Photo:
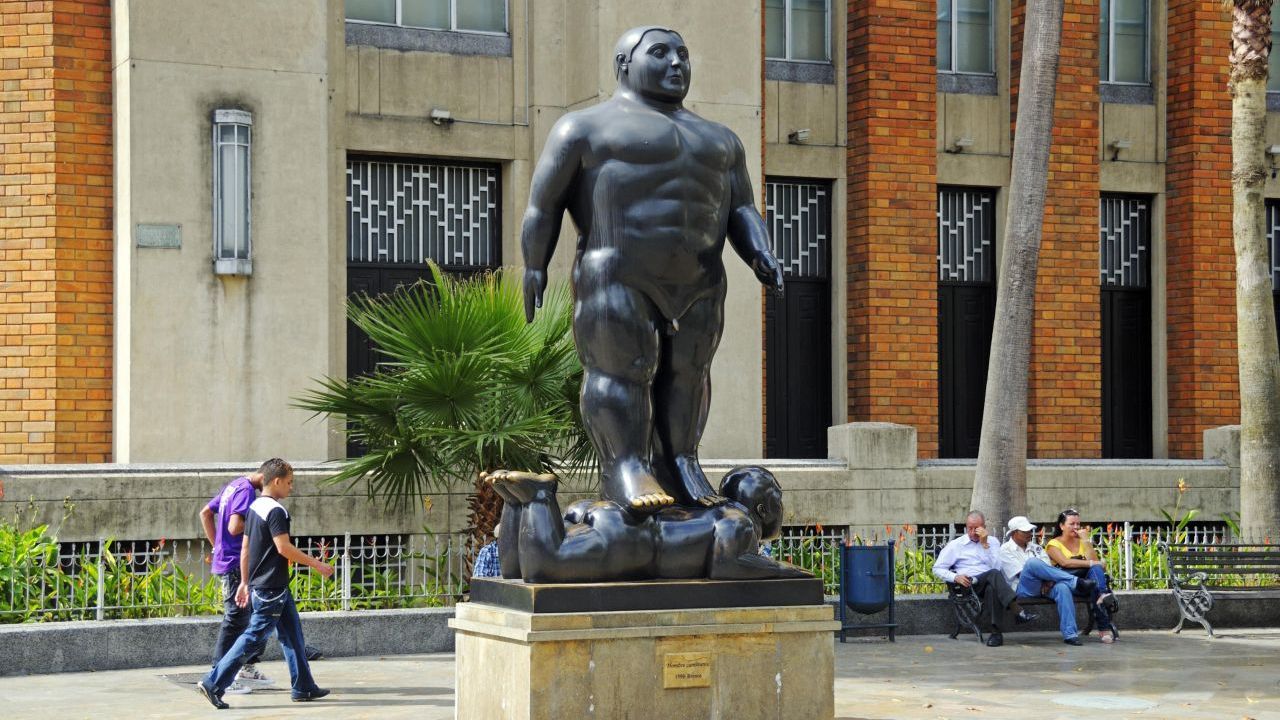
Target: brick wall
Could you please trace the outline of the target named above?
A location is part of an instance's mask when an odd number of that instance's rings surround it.
[[[1200,457],[1203,429],[1239,422],[1231,200],[1230,96],[1227,88],[1231,17],[1217,0],[1170,0],[1168,37],[1167,286],[1169,402],[1169,446],[1171,458]]]
[[[1100,103],[1097,84],[1099,61],[1098,32],[1098,4],[1093,0],[1066,0],[1064,11],[1053,131],[1035,307],[1028,402],[1028,454],[1036,458],[1099,457],[1101,453],[1101,325],[1098,269],[1099,257],[1099,125]]]
[[[0,0],[0,144],[4,151],[0,197],[0,332],[4,337],[0,375],[0,462],[99,462],[111,459],[112,186],[109,0],[23,2]]]
[[[936,142],[936,78],[935,65],[936,3],[931,0],[873,0],[848,3],[847,45],[848,131],[847,294],[849,421],[882,421],[914,425],[918,431],[920,457],[934,457],[938,453]]]

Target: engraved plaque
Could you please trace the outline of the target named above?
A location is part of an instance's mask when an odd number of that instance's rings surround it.
[[[136,246],[152,248],[181,248],[181,232],[180,225],[168,224],[145,224],[139,223],[136,227]]]
[[[711,652],[695,652],[693,653],[671,653],[663,655],[663,680],[665,689],[680,688],[711,687]]]

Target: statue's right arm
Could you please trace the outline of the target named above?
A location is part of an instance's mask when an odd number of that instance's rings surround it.
[[[559,236],[563,216],[568,204],[569,195],[580,167],[585,140],[582,131],[582,121],[570,115],[560,119],[552,129],[535,169],[531,183],[529,204],[523,219],[521,242],[523,259],[525,267],[524,288],[526,319],[531,323],[536,308],[540,308],[547,281],[546,270]]]

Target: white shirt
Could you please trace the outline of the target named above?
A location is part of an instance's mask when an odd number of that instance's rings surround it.
[[[988,538],[986,548],[980,543],[971,541],[966,533],[950,541],[941,551],[932,568],[934,574],[946,582],[954,582],[956,575],[962,574],[974,579],[990,570],[1000,568],[1000,563],[997,546],[992,538]]]
[[[1019,580],[1019,576],[1028,560],[1036,558],[1050,565],[1050,560],[1042,547],[1030,540],[1025,548],[1019,547],[1011,537],[1003,543],[999,550],[999,560],[1002,573],[1011,586],[1017,587]]]

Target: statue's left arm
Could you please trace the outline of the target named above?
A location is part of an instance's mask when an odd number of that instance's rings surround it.
[[[736,252],[752,269],[762,284],[773,289],[780,296],[783,291],[783,272],[771,249],[766,224],[756,208],[752,185],[745,161],[745,151],[738,137],[729,131],[733,146],[734,156],[730,171],[731,193],[731,205],[728,226],[728,240]]]

